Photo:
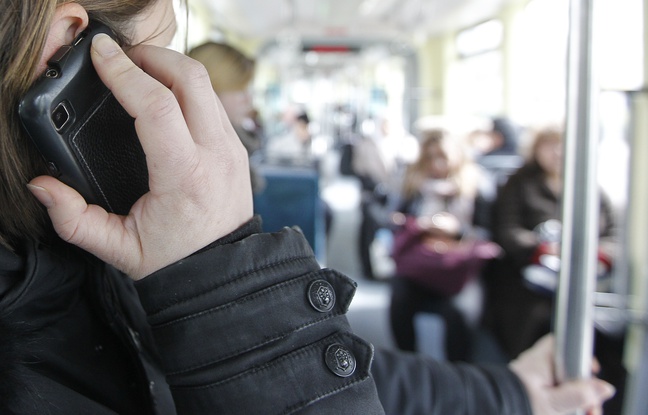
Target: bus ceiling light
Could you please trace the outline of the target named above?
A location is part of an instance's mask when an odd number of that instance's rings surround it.
[[[360,15],[364,17],[372,16],[376,16],[385,14],[396,2],[396,0],[365,0],[360,4],[359,9]]]

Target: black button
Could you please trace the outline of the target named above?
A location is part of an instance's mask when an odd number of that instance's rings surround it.
[[[328,368],[336,375],[340,377],[349,377],[354,373],[356,366],[356,360],[353,354],[343,345],[337,343],[331,345],[326,349],[325,356],[325,362]]]
[[[60,177],[61,174],[60,171],[57,166],[53,161],[49,161],[47,164],[48,169],[50,173],[53,177]]]
[[[330,311],[334,307],[336,298],[334,290],[330,283],[324,280],[316,280],[311,283],[308,288],[308,299],[313,308],[322,313]]]

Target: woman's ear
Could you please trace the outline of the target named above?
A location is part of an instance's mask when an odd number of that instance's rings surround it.
[[[51,22],[43,52],[40,58],[37,74],[45,70],[47,62],[60,47],[64,45],[71,44],[75,37],[83,31],[87,27],[89,19],[87,12],[80,4],[73,2],[69,2],[57,6],[54,16]]]

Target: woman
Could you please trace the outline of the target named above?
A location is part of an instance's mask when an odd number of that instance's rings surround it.
[[[449,213],[455,217],[458,222],[459,228],[447,236],[456,238],[457,232],[462,233],[471,232],[474,201],[479,189],[479,172],[474,164],[468,161],[459,143],[445,132],[441,130],[431,130],[423,133],[420,147],[419,158],[407,169],[402,187],[403,206],[401,210],[405,213],[420,216],[431,216],[440,212]]]
[[[206,42],[189,51],[188,56],[203,64],[208,72],[212,86],[223,106],[227,115],[235,130],[251,157],[264,143],[264,134],[258,120],[254,115],[254,109],[249,89],[254,77],[256,62],[237,49],[228,44],[216,42]],[[253,191],[258,192],[262,190],[264,185],[263,177],[257,173],[255,169],[250,169]]]
[[[493,321],[497,321],[496,332],[507,352],[513,358],[550,330],[552,297],[530,288],[523,278],[523,271],[541,251],[546,255],[557,255],[559,251],[559,240],[547,240],[539,230],[545,222],[549,225],[560,219],[560,198],[562,191],[562,132],[559,127],[549,126],[537,131],[534,137],[529,158],[525,165],[512,175],[498,194],[494,211],[494,240],[503,248],[505,255],[490,279],[492,301]],[[602,196],[599,225],[600,246],[609,252],[614,246],[612,213],[609,203]]]
[[[259,221],[253,220],[247,155],[214,94],[203,67],[185,56],[159,47],[166,44],[174,31],[171,0],[89,0],[81,1],[3,0],[2,43],[1,185],[0,314],[0,412],[14,414],[120,414],[383,413],[369,369],[372,347],[352,335],[343,315],[353,291],[353,282],[331,271],[321,270],[300,233],[289,229],[277,234],[259,234]],[[69,43],[87,26],[90,17],[105,22],[131,43],[127,55],[105,34],[93,38],[92,58],[100,77],[135,120],[139,138],[147,157],[150,190],[136,202],[127,216],[112,215],[95,205],[87,205],[77,192],[44,173],[46,168],[19,128],[15,115],[15,105],[55,51]],[[611,392],[599,381],[578,382],[547,389],[523,374],[537,358],[522,358],[511,370],[481,371],[468,377],[476,381],[498,373],[499,385],[471,395],[471,400],[507,393],[506,404],[514,413],[530,413],[519,379],[529,386],[534,407],[552,401],[549,397],[574,387],[587,395],[576,394],[578,406],[595,407]],[[406,364],[401,358],[386,356],[371,370],[392,373]],[[564,402],[538,413],[556,414],[575,406]],[[438,389],[451,408],[454,390]],[[532,352],[550,355],[550,344],[541,344]],[[438,373],[456,374],[461,369],[441,366]],[[499,413],[498,403],[492,403],[492,413]]]
[[[480,290],[478,284],[465,284],[475,281],[485,261],[500,253],[497,246],[478,237],[477,230],[472,226],[474,205],[479,186],[479,170],[466,160],[458,142],[442,130],[431,130],[423,133],[419,159],[406,170],[402,193],[403,201],[399,212],[395,217],[401,226],[396,229],[393,257],[395,261],[397,278],[394,278],[390,311],[392,330],[399,349],[416,351],[416,339],[414,325],[415,314],[422,312],[436,314],[442,317],[445,323],[445,356],[452,361],[466,361],[471,359],[471,327],[480,311],[473,306],[479,302]],[[462,307],[457,301],[462,292],[473,297],[472,308]],[[463,291],[468,285],[473,290]]]
[[[549,271],[555,280],[540,279],[533,271],[546,269],[538,264],[542,257],[558,257],[560,252],[560,200],[563,186],[562,169],[563,130],[556,126],[547,126],[535,132],[527,162],[511,176],[498,194],[494,211],[494,239],[503,249],[505,254],[501,260],[495,263],[487,278],[489,294],[487,320],[506,353],[513,358],[551,330],[554,305],[553,290],[557,281],[556,270]],[[595,352],[602,368],[600,376],[614,384],[621,392],[625,383],[625,370],[623,364],[623,336],[612,336],[597,331],[595,338]],[[598,236],[599,240],[599,258],[614,258],[614,250],[617,245],[611,206],[605,195],[601,193]],[[605,411],[611,413],[621,413],[622,392],[605,404]]]

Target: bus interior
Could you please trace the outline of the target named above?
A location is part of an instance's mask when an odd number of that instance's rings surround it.
[[[523,163],[532,146],[533,132],[549,124],[564,127],[562,155],[562,258],[555,295],[563,309],[556,305],[554,327],[560,345],[557,373],[578,377],[583,368],[569,366],[581,353],[591,353],[591,344],[581,339],[595,327],[623,339],[623,365],[627,371],[622,402],[605,414],[647,415],[648,397],[643,391],[648,383],[648,196],[647,83],[648,1],[524,0],[190,0],[176,2],[180,12],[175,47],[188,51],[207,41],[230,44],[254,61],[254,76],[246,90],[255,118],[250,120],[261,133],[260,143],[249,158],[265,186],[255,194],[255,211],[263,217],[264,230],[273,231],[285,226],[300,226],[323,266],[336,269],[357,281],[358,290],[348,316],[355,331],[378,347],[397,348],[389,325],[389,308],[395,274],[393,229],[385,225],[376,225],[362,246],[364,215],[375,214],[388,221],[393,218],[394,206],[385,201],[380,212],[370,212],[365,202],[367,187],[354,169],[353,157],[361,141],[381,133],[399,137],[396,145],[380,149],[391,153],[392,175],[400,180],[405,169],[418,158],[422,134],[438,129],[461,141],[466,158],[479,156],[479,137],[499,119],[509,120],[515,128],[519,153],[515,157],[494,159],[495,193]],[[598,211],[596,189],[602,189],[609,199],[615,223],[616,246],[604,288],[597,279],[596,245],[590,242]],[[478,287],[460,298],[475,329],[475,348],[470,361],[481,363],[506,363],[508,359],[490,330],[481,327],[485,294]],[[417,351],[445,359],[443,321],[423,313],[416,318]],[[281,138],[293,134],[299,120],[306,121],[308,157],[282,154],[287,146]]]

